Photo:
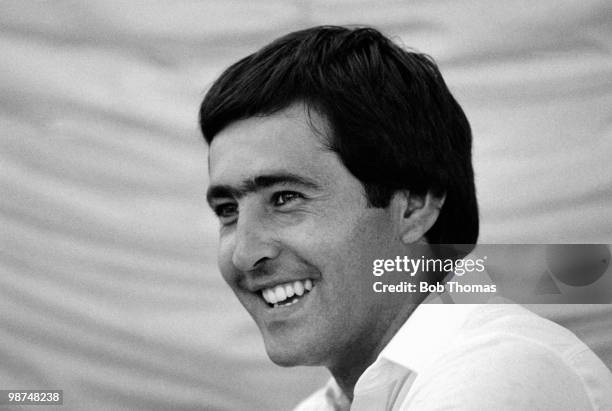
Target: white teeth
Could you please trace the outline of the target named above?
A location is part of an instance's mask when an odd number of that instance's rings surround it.
[[[277,300],[276,295],[272,289],[265,289],[263,292],[264,299],[269,302],[273,304],[277,302]]]
[[[277,285],[273,287],[263,289],[261,292],[262,297],[267,303],[272,304],[275,308],[281,305],[286,306],[296,303],[300,297],[309,291],[313,288],[312,280],[308,279],[309,280],[301,280]],[[291,301],[285,301],[291,298]]]
[[[289,302],[285,304],[282,305],[284,306],[288,306],[297,303],[298,299],[297,297],[295,298],[294,298]],[[275,308],[277,308],[281,305],[277,304],[274,304],[273,307]]]
[[[302,296],[304,292],[304,287],[301,281],[296,281],[293,283],[293,287],[295,291],[295,294],[299,296]]]
[[[292,297],[295,293],[293,285],[288,283],[289,284],[285,284],[285,291],[287,298],[288,298]]]
[[[304,284],[304,288],[309,291],[313,288],[313,285],[311,280],[309,279],[307,279]]]
[[[287,297],[285,290],[285,289],[283,286],[279,285],[274,288],[274,292],[276,296],[278,302],[284,301]]]

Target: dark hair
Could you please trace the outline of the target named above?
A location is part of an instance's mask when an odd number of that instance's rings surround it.
[[[229,67],[209,89],[200,108],[200,126],[206,141],[210,143],[218,132],[232,122],[250,117],[273,114],[297,102],[302,102],[310,109],[314,109],[328,121],[330,130],[329,147],[336,152],[347,169],[362,182],[370,206],[387,207],[395,190],[406,189],[423,194],[428,190],[438,195],[446,193],[446,199],[437,221],[426,235],[428,242],[435,244],[475,244],[478,234],[478,214],[471,157],[471,133],[468,121],[461,108],[449,91],[435,63],[426,55],[404,50],[373,28],[350,28],[334,26],[320,26],[287,34]]]

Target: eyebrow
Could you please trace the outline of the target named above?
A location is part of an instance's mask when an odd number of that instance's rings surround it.
[[[256,192],[266,188],[281,184],[290,184],[299,185],[307,188],[316,190],[322,188],[319,184],[307,178],[290,173],[276,173],[257,176],[253,178],[245,180],[238,186],[225,185],[223,184],[210,186],[207,191],[206,197],[209,204],[216,198],[226,198],[231,197],[239,199],[247,194]]]

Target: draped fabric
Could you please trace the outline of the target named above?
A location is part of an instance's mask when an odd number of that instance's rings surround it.
[[[447,82],[471,121],[474,137],[474,162],[482,225],[481,243],[612,242],[612,3],[604,0],[490,2],[485,0],[397,1],[299,0],[161,1],[1,1],[0,11],[0,389],[64,389],[64,409],[282,410],[291,407],[327,377],[325,371],[309,368],[282,369],[270,364],[254,324],[222,281],[215,263],[217,224],[203,199],[207,183],[207,149],[197,129],[197,110],[207,86],[229,64],[288,31],[320,24],[365,24],[375,26],[403,44],[430,54],[439,64]],[[611,358],[612,311],[608,306],[560,307],[543,307],[555,319],[574,328],[603,357]]]

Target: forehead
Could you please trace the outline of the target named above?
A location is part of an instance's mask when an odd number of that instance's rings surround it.
[[[332,178],[331,174],[346,170],[336,155],[326,147],[326,138],[327,122],[315,112],[308,114],[303,105],[294,105],[286,109],[268,116],[254,117],[234,122],[217,134],[210,145],[209,158],[209,170],[211,183],[220,184],[230,184],[262,174],[282,172],[305,175],[323,180]]]

